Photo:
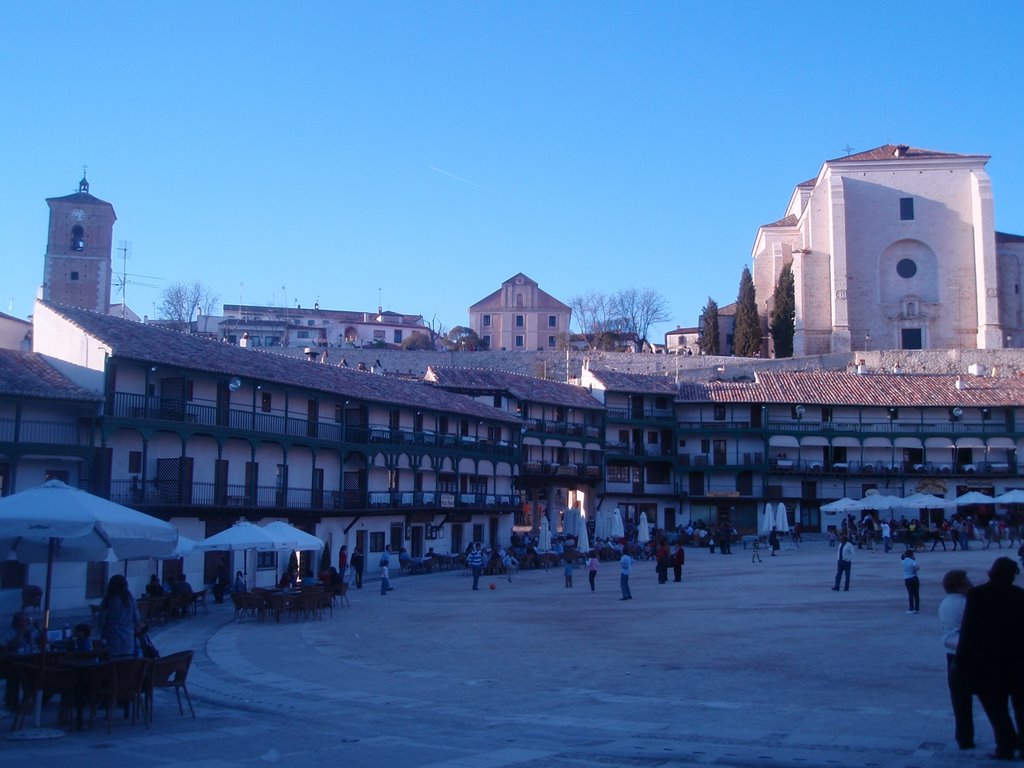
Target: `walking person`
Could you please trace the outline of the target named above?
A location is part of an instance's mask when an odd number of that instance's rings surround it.
[[[472,590],[479,590],[478,583],[483,570],[484,561],[479,542],[476,542],[471,548],[467,556],[467,564],[471,570],[473,579],[472,586]]]
[[[673,581],[677,583],[681,582],[682,567],[685,563],[685,552],[681,541],[677,540],[676,544],[671,556],[671,562],[673,570]]]
[[[891,527],[889,522],[883,520],[881,524],[881,532],[884,552],[887,553],[892,549],[892,542]]]
[[[136,602],[128,590],[127,581],[123,575],[116,574],[109,579],[106,593],[101,602],[97,617],[97,624],[100,636],[105,643],[109,657],[139,656],[136,640],[137,633],[141,631],[144,625],[138,610]]]
[[[988,582],[968,591],[955,664],[962,670],[971,691],[977,695],[992,726],[997,748],[990,757],[1002,760],[1012,760],[1017,750],[1021,749],[1020,732],[1024,723],[1024,655],[1020,652],[1024,644],[1024,590],[1012,584],[1020,570],[1011,558],[1001,557],[996,559],[990,569]],[[1012,701],[1014,719],[1010,717],[1009,706]]]
[[[359,547],[355,546],[351,555],[350,561],[355,583],[356,589],[362,589],[364,562],[364,557]]]
[[[595,584],[599,563],[597,555],[595,550],[591,550],[587,562],[588,576],[590,589],[593,593],[595,590]]]
[[[919,567],[912,550],[908,549],[901,555],[901,562],[905,585],[907,591],[909,607],[907,611],[908,614],[916,614],[919,612],[920,596],[920,580],[918,575]]]
[[[668,579],[669,557],[669,551],[664,539],[659,544],[655,554],[656,566],[656,571],[659,584],[667,583]]]
[[[380,578],[380,594],[384,595],[392,589],[389,584],[389,560],[382,557],[379,562]]]
[[[756,562],[761,563],[762,559],[760,555],[760,537],[755,537],[752,543],[752,563]]]
[[[631,573],[632,559],[624,550],[620,560],[620,584],[622,595],[621,600],[631,600],[632,596],[629,586],[629,578]]]
[[[854,548],[846,534],[840,535],[840,542],[838,550],[837,567],[833,591],[839,591],[841,578],[845,575],[845,582],[844,591],[849,591],[850,578]]]
[[[937,610],[943,633],[943,641],[947,663],[947,683],[954,717],[956,742],[961,750],[974,748],[974,730],[972,693],[961,669],[955,663],[955,655],[957,651],[967,596],[972,587],[965,570],[955,569],[944,574],[942,585],[946,595],[940,603]]]

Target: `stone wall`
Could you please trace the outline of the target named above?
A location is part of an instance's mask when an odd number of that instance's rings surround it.
[[[363,363],[369,369],[379,362],[385,372],[421,377],[429,365],[496,369],[556,380],[565,381],[567,368],[571,377],[578,377],[584,365],[630,373],[672,376],[693,380],[732,379],[752,376],[756,370],[853,370],[860,360],[865,372],[891,372],[897,364],[905,373],[968,373],[971,364],[981,366],[983,375],[1016,376],[1024,369],[1024,350],[900,350],[845,353],[770,360],[717,356],[687,356],[609,352],[562,352],[555,351],[515,352],[510,351],[444,352],[330,348],[326,363],[337,365],[344,359],[351,368]],[[273,349],[275,353],[302,357],[302,351],[297,349]]]

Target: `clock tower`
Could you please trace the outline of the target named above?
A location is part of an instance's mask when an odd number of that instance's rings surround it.
[[[89,194],[89,184],[84,175],[75,194],[45,200],[50,210],[48,236],[44,265],[43,300],[89,309],[105,314],[109,313],[112,272],[112,235],[116,215],[111,204]]]

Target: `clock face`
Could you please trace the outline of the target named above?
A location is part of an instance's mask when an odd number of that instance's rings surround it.
[[[85,212],[81,209],[74,209],[71,213],[72,219],[76,221],[83,221],[86,217]]]

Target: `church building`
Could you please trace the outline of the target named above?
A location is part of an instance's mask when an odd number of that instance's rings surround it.
[[[75,193],[61,197],[46,199],[50,210],[47,244],[44,265],[43,299],[50,302],[88,309],[105,314],[109,313],[112,275],[112,234],[116,216],[112,204],[90,195],[88,180],[83,176]]]
[[[795,285],[795,356],[876,349],[989,349],[1024,345],[1021,289],[1024,238],[995,231],[994,200],[985,155],[947,153],[901,145],[890,145],[824,162],[817,176],[796,186],[782,219],[759,227],[752,252],[753,274],[762,325],[766,330],[776,283],[783,266],[791,263]]]

